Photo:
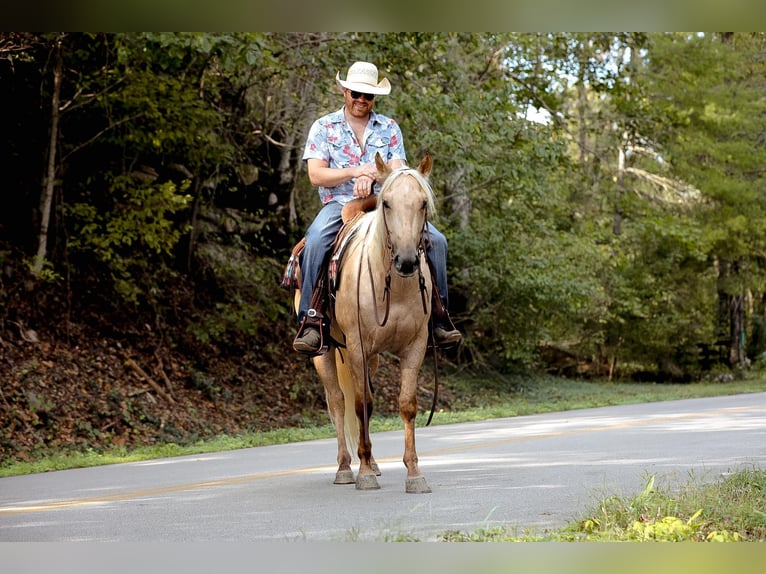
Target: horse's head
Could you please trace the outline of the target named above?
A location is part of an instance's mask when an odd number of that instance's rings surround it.
[[[385,178],[378,200],[378,213],[382,220],[395,270],[402,277],[412,276],[418,271],[423,232],[429,213],[433,213],[434,207],[433,191],[427,179],[433,164],[430,156],[427,152],[416,169],[404,168],[393,170],[383,161],[380,155],[376,155],[376,166],[380,174]]]

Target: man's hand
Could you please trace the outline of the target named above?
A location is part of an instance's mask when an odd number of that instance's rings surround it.
[[[369,196],[372,192],[373,186],[377,178],[377,170],[374,164],[366,164],[358,167],[359,171],[354,184],[354,197],[358,197],[361,198]]]

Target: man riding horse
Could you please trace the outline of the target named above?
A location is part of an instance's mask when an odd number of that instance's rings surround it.
[[[313,295],[319,277],[342,223],[341,211],[345,204],[355,198],[365,198],[376,192],[374,187],[381,177],[375,165],[375,157],[378,153],[391,169],[407,166],[402,133],[396,121],[373,111],[375,96],[390,94],[391,85],[386,77],[378,82],[378,68],[369,62],[356,62],[349,68],[345,81],[336,73],[336,83],[342,90],[344,101],[342,108],[316,120],[311,127],[302,157],[306,161],[310,182],[317,187],[323,206],[305,234],[305,245],[299,256],[299,264],[302,278],[301,295],[298,311],[299,330],[293,344],[295,350],[308,355],[316,355],[322,346],[321,325],[315,320],[318,311],[312,307],[312,301],[322,300]],[[448,299],[446,261],[447,255],[447,240],[429,221],[425,230],[427,256],[434,275],[438,301],[433,307],[433,338],[439,347],[453,346],[461,341],[462,335],[453,325],[447,312]]]

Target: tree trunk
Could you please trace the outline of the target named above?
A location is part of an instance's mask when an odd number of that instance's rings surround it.
[[[731,286],[739,271],[738,262],[729,262],[716,260],[718,273],[718,323],[722,337],[721,343],[725,342],[728,349],[727,355],[729,365],[733,367],[744,364],[746,343],[745,338],[746,331],[745,314],[745,298],[743,294],[734,295],[730,293]],[[725,329],[728,329],[728,334],[724,336]]]
[[[38,247],[32,270],[35,275],[39,275],[42,270],[47,253],[48,232],[51,215],[51,210],[56,178],[56,156],[58,137],[58,130],[60,114],[60,95],[63,72],[63,60],[62,39],[60,36],[55,45],[55,60],[53,74],[53,85],[51,107],[50,136],[46,170],[40,206],[40,227],[38,239]]]
[[[584,166],[586,161],[587,137],[587,123],[586,110],[588,109],[587,90],[584,77],[585,73],[584,68],[584,64],[581,64],[580,71],[578,75],[577,90],[577,106],[578,122],[579,126],[578,131],[579,155],[580,164]]]
[[[732,366],[742,366],[745,358],[745,320],[744,297],[741,295],[730,296],[730,327],[731,337],[729,351],[729,361]]]
[[[465,167],[460,167],[450,174],[445,184],[445,194],[449,199],[448,204],[452,214],[456,217],[459,230],[467,229],[470,223],[470,217],[472,210],[472,201],[470,195],[463,182],[465,171]]]

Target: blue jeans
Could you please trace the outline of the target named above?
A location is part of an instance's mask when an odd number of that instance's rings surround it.
[[[323,263],[342,224],[341,215],[342,205],[336,202],[330,202],[322,208],[306,232],[306,244],[300,256],[300,265],[302,277],[301,296],[297,321],[302,322],[310,306],[315,284]],[[436,282],[444,307],[448,309],[446,260],[447,259],[447,242],[444,235],[428,222],[428,234],[431,240],[427,245],[427,256],[434,268],[436,277]]]

